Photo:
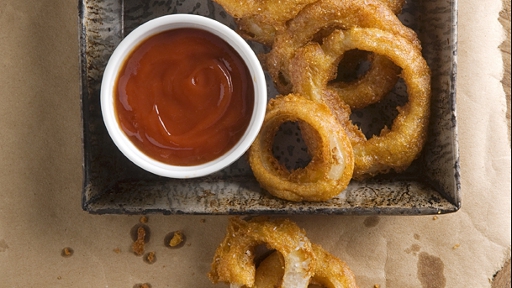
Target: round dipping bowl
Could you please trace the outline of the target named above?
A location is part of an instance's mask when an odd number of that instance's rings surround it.
[[[113,53],[108,62],[102,80],[100,99],[103,119],[110,137],[121,152],[132,162],[145,170],[157,175],[173,178],[192,178],[205,176],[220,170],[228,166],[238,159],[247,151],[259,132],[265,115],[267,100],[267,90],[264,73],[260,63],[254,52],[244,39],[227,26],[215,20],[201,16],[188,14],[173,14],[148,21],[137,28],[123,39]],[[117,81],[121,70],[133,50],[150,37],[165,31],[182,28],[193,28],[207,31],[219,37],[229,44],[240,55],[248,69],[252,80],[254,95],[253,111],[247,128],[238,142],[229,150],[217,158],[209,162],[192,166],[184,166],[167,164],[148,156],[136,147],[121,128],[116,112],[115,103]]]

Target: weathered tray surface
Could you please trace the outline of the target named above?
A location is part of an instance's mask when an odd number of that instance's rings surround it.
[[[330,201],[318,203],[293,203],[277,199],[261,189],[254,178],[246,160],[242,158],[226,169],[209,177],[187,180],[177,180],[158,177],[142,170],[125,158],[110,139],[102,120],[99,99],[99,92],[103,70],[111,54],[122,38],[139,25],[155,17],[175,13],[199,14],[213,18],[234,28],[233,19],[219,6],[211,1],[194,1],[176,0],[172,1],[98,0],[79,0],[79,11],[82,121],[83,119],[83,165],[84,179],[82,195],[82,208],[90,213],[129,214],[161,213],[166,214],[359,214],[423,215],[456,212],[460,207],[460,184],[455,101],[455,93],[457,42],[457,3],[450,1],[423,0],[409,1],[400,17],[405,24],[417,31],[423,46],[423,53],[432,70],[432,111],[428,142],[421,156],[405,173],[385,175],[365,182],[352,181],[348,188]],[[292,125],[287,125],[280,134],[278,152],[284,160],[300,159],[305,154],[289,144],[300,140]],[[370,113],[378,122],[394,116],[394,107],[403,100],[403,84],[398,84],[392,96],[374,109],[391,111],[390,115],[373,114],[372,109],[359,112],[366,116]],[[381,127],[372,127],[371,122],[361,124],[366,131],[379,131]],[[269,83],[269,97],[275,96],[275,89]],[[261,46],[254,44],[254,50],[263,52]],[[354,121],[358,122],[357,113],[354,113]]]

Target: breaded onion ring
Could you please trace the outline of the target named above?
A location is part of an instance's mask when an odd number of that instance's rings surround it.
[[[228,0],[213,0],[219,4],[232,16],[237,19],[238,31],[244,38],[262,43],[269,46],[273,43],[276,31],[284,29],[286,22],[296,16],[305,6],[319,0],[282,0],[278,1],[272,0],[250,0],[246,1]]]
[[[326,86],[340,97],[343,102],[353,109],[360,109],[380,101],[394,88],[398,80],[401,69],[391,61],[385,57],[367,51],[355,50],[350,50],[343,54],[343,58],[338,61],[338,72],[346,74],[351,73],[352,80],[348,81],[340,79],[332,79]],[[395,14],[399,14],[405,2],[404,0],[382,0]],[[370,68],[364,74],[358,75],[357,71],[363,63],[370,63]]]
[[[336,288],[357,288],[355,277],[353,273],[346,263],[342,261],[338,258],[324,250],[320,245],[312,244],[313,250],[316,260],[316,264],[313,277],[311,279],[310,284],[322,285],[323,287]],[[280,283],[284,273],[282,256],[276,251],[269,255],[261,262],[256,271],[255,288],[271,288],[280,287],[279,284]]]
[[[365,76],[351,83],[337,82],[329,86],[329,82],[336,74],[337,65],[341,60],[345,53],[354,50],[346,50],[343,46],[331,48],[327,46],[325,42],[321,47],[317,42],[313,42],[301,48],[297,49],[295,56],[291,59],[289,76],[293,92],[306,95],[316,101],[320,101],[321,95],[325,93],[327,89],[334,94],[351,109],[363,108],[369,105],[380,101],[388,92],[392,90],[399,77],[400,68],[384,56],[372,54],[374,58],[372,66]]]
[[[332,82],[327,84],[327,87],[339,96],[343,102],[350,106],[353,109],[359,109],[378,102],[392,90],[398,81],[401,69],[388,59],[385,57],[378,55],[372,54],[369,55],[371,64],[370,68],[364,75],[353,81],[348,82],[338,81]]]
[[[356,137],[351,137],[355,157],[354,178],[360,179],[382,173],[386,173],[391,169],[400,172],[406,169],[421,151],[426,139],[430,108],[430,70],[420,51],[406,39],[388,32],[377,29],[354,28],[346,31],[337,30],[324,40],[322,48],[317,44],[310,44],[296,55],[307,54],[309,58],[305,59],[296,58],[298,68],[292,71],[295,88],[298,92],[313,96],[315,101],[325,102],[332,110],[337,108],[325,95],[330,95],[323,91],[329,76],[323,69],[332,65],[336,58],[333,54],[355,49],[370,51],[387,57],[402,68],[402,76],[407,86],[409,100],[405,105],[397,108],[400,114],[394,119],[391,129],[384,128],[379,135],[368,139],[360,134]],[[344,126],[353,131],[355,127],[345,118]],[[346,106],[341,108],[346,110]]]
[[[403,37],[407,39],[414,44],[417,49],[421,49],[420,43],[414,31],[403,25],[391,9],[380,0],[323,0],[307,6],[294,18],[288,22],[287,29],[282,32],[277,34],[271,51],[262,57],[265,67],[272,77],[278,91],[282,94],[286,94],[291,92],[292,88],[289,81],[289,70],[290,62],[294,55],[297,49],[305,45],[313,39],[316,34],[327,28],[331,29],[336,28],[348,29],[353,27],[376,28],[384,30]]]
[[[263,188],[276,197],[292,201],[324,201],[336,196],[346,188],[352,176],[353,164],[353,157],[350,141],[343,128],[326,105],[309,100],[299,95],[290,94],[286,96],[279,96],[269,101],[264,122],[259,134],[249,149],[249,162],[255,177]],[[309,132],[304,135],[305,143],[310,146],[308,150],[313,158],[306,167],[290,171],[275,158],[272,153],[273,139],[282,123],[297,121],[307,123],[311,128]]]
[[[315,264],[315,259],[310,242],[302,229],[288,219],[270,219],[259,217],[247,221],[237,218],[231,218],[225,238],[217,249],[214,256],[209,277],[213,283],[224,282],[230,283],[231,287],[254,286],[256,269],[254,263],[255,247],[261,244],[265,244],[271,249],[275,249],[283,255],[284,263],[284,271],[282,279],[282,287],[306,288],[312,275]]]

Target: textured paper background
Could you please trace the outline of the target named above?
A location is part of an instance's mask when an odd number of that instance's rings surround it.
[[[80,210],[80,194],[82,177],[81,124],[80,120],[77,13],[77,1],[28,1],[0,0],[0,275],[0,287],[133,287],[140,283],[149,283],[154,287],[214,287],[206,277],[214,250],[223,237],[228,217],[149,215],[150,239],[146,251],[156,251],[157,260],[152,266],[130,252],[130,229],[139,222],[139,216],[92,216]],[[503,4],[498,0],[476,1],[459,1],[458,110],[462,183],[462,209],[456,213],[437,217],[385,217],[297,216],[291,218],[305,229],[312,240],[346,261],[355,272],[360,287],[372,287],[376,283],[382,287],[490,287],[493,276],[510,256],[511,208],[511,158],[505,93],[501,81],[504,71],[500,47],[506,35],[498,19]],[[187,238],[185,245],[178,249],[167,249],[162,242],[168,232],[182,229]],[[71,257],[61,257],[63,247],[70,247],[75,251]]]

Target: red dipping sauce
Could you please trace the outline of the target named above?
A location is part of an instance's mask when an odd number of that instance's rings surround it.
[[[251,119],[254,103],[254,88],[250,73],[242,58],[231,46],[214,34],[198,29],[185,28],[166,31],[151,37],[135,48],[122,67],[115,86],[115,108],[119,124],[124,132],[138,149],[153,159],[172,165],[189,166],[202,164],[218,158],[232,148],[242,137]]]

